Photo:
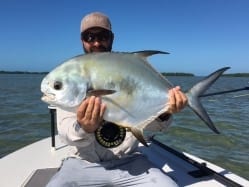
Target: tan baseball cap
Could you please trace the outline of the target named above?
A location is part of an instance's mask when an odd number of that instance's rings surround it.
[[[98,12],[94,12],[87,15],[82,19],[81,24],[80,31],[82,32],[86,31],[86,30],[94,27],[98,27],[103,28],[107,30],[111,31],[111,23],[108,17],[102,13]]]

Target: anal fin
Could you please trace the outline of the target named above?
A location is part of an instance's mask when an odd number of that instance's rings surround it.
[[[143,134],[141,130],[135,127],[132,127],[128,129],[131,131],[131,132],[138,140],[140,142],[145,146],[148,147],[148,145],[144,138]]]

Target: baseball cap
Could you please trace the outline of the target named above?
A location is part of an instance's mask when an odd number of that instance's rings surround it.
[[[82,32],[86,31],[86,30],[94,27],[98,27],[111,31],[111,23],[109,19],[105,14],[98,12],[94,12],[87,15],[82,19],[81,24],[80,31]]]

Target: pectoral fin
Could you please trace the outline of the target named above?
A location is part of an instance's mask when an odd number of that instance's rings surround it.
[[[140,142],[145,146],[148,147],[148,145],[144,138],[143,134],[141,130],[135,127],[132,127],[128,129],[132,132],[132,133],[138,140]]]
[[[100,96],[113,94],[117,91],[113,90],[101,89],[97,89],[95,90],[89,90],[87,93],[88,96]]]

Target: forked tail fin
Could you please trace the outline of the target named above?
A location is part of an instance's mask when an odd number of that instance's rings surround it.
[[[215,81],[221,76],[223,72],[230,68],[231,67],[225,67],[218,70],[211,74],[201,81],[199,82],[190,89],[186,94],[188,98],[188,104],[191,109],[207,124],[209,128],[213,130],[215,133],[219,134],[219,132],[214,125],[212,121],[208,115],[206,111],[202,105],[199,98]]]

